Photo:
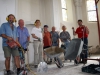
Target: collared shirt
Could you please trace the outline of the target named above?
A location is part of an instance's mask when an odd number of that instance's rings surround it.
[[[18,40],[19,42],[24,49],[28,48],[27,47],[27,40],[28,42],[27,38],[30,36],[27,28],[25,26],[22,30],[19,26],[17,27],[18,37],[19,35]]]
[[[41,28],[33,27],[31,34],[35,34],[35,36],[36,36],[42,40],[43,40],[42,31],[42,29]],[[39,40],[34,38],[33,38],[33,40]]]
[[[17,29],[13,24],[13,31],[12,28],[11,29],[10,25],[7,21],[5,24],[4,22],[1,26],[1,34],[5,34],[7,36],[11,37],[15,40],[18,38]],[[2,42],[3,46],[8,46],[6,42],[7,42],[7,39],[2,37],[3,39],[3,44]]]
[[[83,37],[87,38],[88,37],[88,33],[87,35],[86,31],[84,27],[79,27],[77,28],[75,33],[79,34],[78,35],[78,38],[83,38]]]
[[[50,34],[51,32],[52,42],[52,46],[58,46],[59,34],[55,31],[56,32],[51,31]]]
[[[63,42],[68,41],[69,38],[70,40],[70,35],[68,31],[64,31],[66,32],[61,32],[60,34],[60,38],[62,41]]]

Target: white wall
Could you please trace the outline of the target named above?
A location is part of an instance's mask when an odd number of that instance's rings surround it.
[[[0,14],[0,27],[2,23],[7,22],[6,19],[7,15],[12,14],[16,15],[16,2],[15,4],[16,0],[0,0],[0,11],[1,9]],[[2,40],[0,36],[0,53],[3,53],[2,46]]]
[[[63,21],[62,16],[61,2],[60,0],[58,1],[59,0],[54,0],[54,8],[57,10],[54,10],[54,17],[55,15],[54,19],[55,17],[54,23],[57,24],[57,25],[54,26],[59,27],[59,26],[56,26],[59,25],[60,25],[60,28],[59,30],[61,31],[62,29],[62,25],[66,25],[68,33],[69,32],[71,36],[72,39],[73,37],[72,27],[76,27],[75,28],[77,27],[76,20],[76,16],[75,15],[76,13],[75,8],[73,0],[67,0],[67,11],[68,15],[67,13],[68,17],[68,21]],[[57,3],[59,4],[56,4]],[[56,18],[56,16],[57,16],[57,17]]]
[[[34,23],[36,19],[40,19],[42,27],[45,23],[46,25],[45,16],[45,7],[44,9],[45,5],[44,0],[18,0],[18,19],[22,19],[20,18],[24,19],[26,25],[27,24],[34,24]]]

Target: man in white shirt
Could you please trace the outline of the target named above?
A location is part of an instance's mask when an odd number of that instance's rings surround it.
[[[37,65],[41,62],[43,61],[43,44],[42,40],[43,42],[42,29],[40,28],[41,22],[40,24],[40,20],[36,20],[35,22],[35,26],[32,30],[31,34],[33,38],[34,44],[33,42],[34,46],[33,44],[34,48],[34,67],[37,68]]]

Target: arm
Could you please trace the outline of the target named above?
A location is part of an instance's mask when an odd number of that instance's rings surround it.
[[[59,48],[60,39],[59,41],[59,37],[57,41],[58,42],[58,46]]]
[[[89,28],[88,30],[87,26],[85,26],[86,32],[88,35],[89,33]]]
[[[27,38],[27,41],[30,41],[30,36],[27,28],[25,26]]]
[[[60,38],[61,42],[63,42],[62,35],[62,31],[60,34]]]
[[[33,38],[38,39],[38,38],[35,34],[31,34]]]
[[[77,35],[75,31],[74,27],[72,27],[74,37],[76,35]]]
[[[28,36],[27,39],[27,41],[30,41],[30,36]]]
[[[51,47],[52,45],[52,34],[50,32],[51,43]]]
[[[68,36],[68,40],[71,41],[71,37],[69,33],[70,32],[67,32]]]
[[[4,34],[1,34],[2,37],[7,39],[7,40],[11,41],[13,38],[8,36]]]

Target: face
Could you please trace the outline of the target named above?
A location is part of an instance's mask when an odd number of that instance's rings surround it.
[[[12,15],[11,14],[8,18],[8,22],[11,24],[13,24],[13,23],[15,19],[16,18]]]
[[[52,27],[52,31],[55,31],[56,28],[54,27]]]
[[[82,22],[80,21],[78,21],[78,25],[81,26],[82,24]]]
[[[24,21],[23,20],[19,20],[19,23],[18,23],[21,28],[24,27]]]
[[[44,31],[48,31],[48,27],[44,27]]]
[[[41,22],[40,21],[36,21],[36,25],[39,26],[41,25]]]
[[[62,26],[62,30],[65,31],[66,31],[66,26]]]

